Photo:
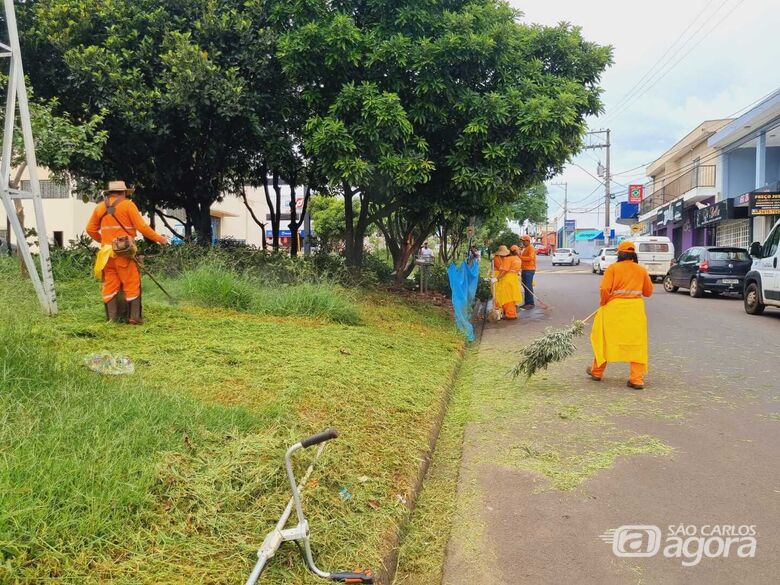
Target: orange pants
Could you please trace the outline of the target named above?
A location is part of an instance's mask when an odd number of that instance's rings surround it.
[[[109,259],[103,271],[102,284],[102,297],[105,304],[118,294],[120,290],[123,290],[127,301],[133,300],[141,296],[141,277],[139,269],[133,258],[114,257]]]
[[[506,319],[517,319],[517,307],[515,301],[507,303],[502,306],[503,313]]]
[[[629,381],[634,384],[640,385],[644,385],[644,377],[645,365],[641,363],[631,362],[630,367]],[[593,375],[599,378],[602,378],[607,366],[606,362],[598,366],[594,358],[591,369]]]

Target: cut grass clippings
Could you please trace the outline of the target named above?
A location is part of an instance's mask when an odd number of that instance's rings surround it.
[[[330,425],[339,429],[341,438],[328,444],[304,496],[318,563],[326,569],[379,568],[407,511],[402,503],[414,484],[433,423],[463,345],[447,313],[367,291],[352,302],[361,323],[356,327],[314,312],[289,317],[248,309],[166,304],[161,293],[145,282],[144,326],[134,327],[105,324],[98,283],[85,278],[58,282],[60,314],[52,319],[41,315],[28,282],[20,280],[15,263],[0,261],[0,334],[3,338],[0,410],[0,583],[38,583],[50,580],[80,583],[236,583],[244,580],[254,564],[256,550],[281,513],[289,495],[281,463],[286,445]],[[285,546],[271,562],[263,581],[280,585],[306,585],[321,582],[306,571],[296,548]],[[129,355],[137,365],[134,376],[99,377],[80,365],[84,355],[105,349]],[[312,454],[305,450],[298,461],[299,469],[306,467]],[[173,280],[165,282],[180,295],[184,285]],[[354,496],[345,502],[338,495],[344,487]]]

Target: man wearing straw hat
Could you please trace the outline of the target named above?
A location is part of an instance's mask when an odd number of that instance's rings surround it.
[[[644,389],[644,375],[648,370],[648,347],[647,324],[643,297],[650,297],[653,292],[653,284],[646,269],[639,265],[635,245],[628,240],[619,244],[617,262],[608,267],[602,279],[600,287],[600,307],[596,314],[591,334],[591,341],[594,353],[593,364],[585,370],[593,380],[601,381],[608,362],[630,362],[630,374],[627,386],[633,389]]]
[[[168,244],[168,239],[152,230],[141,215],[137,207],[128,197],[134,190],[127,187],[124,181],[110,181],[104,195],[104,199],[93,211],[86,228],[88,235],[101,245],[94,268],[95,276],[102,281],[102,295],[108,321],[117,322],[119,315],[119,293],[123,290],[128,306],[128,324],[138,324],[142,323],[141,282],[140,270],[135,258],[135,240],[138,231],[148,239],[161,244]]]
[[[523,299],[520,290],[519,275],[521,268],[521,262],[518,256],[512,255],[509,250],[505,245],[501,245],[496,252],[496,257],[501,258],[500,262],[495,265],[497,269],[495,273],[495,305],[502,307],[505,317],[511,320],[517,318],[517,304]]]

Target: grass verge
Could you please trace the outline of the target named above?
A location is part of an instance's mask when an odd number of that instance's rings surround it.
[[[254,553],[282,511],[288,495],[281,462],[285,447],[303,436],[332,425],[342,436],[327,447],[304,496],[319,565],[334,570],[363,566],[378,569],[393,543],[398,525],[407,514],[404,502],[414,484],[431,428],[463,345],[446,313],[369,291],[354,305],[361,325],[355,327],[312,312],[291,316],[208,306],[171,306],[146,282],[143,327],[106,325],[97,284],[82,278],[58,282],[60,313],[55,319],[40,316],[28,283],[20,279],[14,266],[0,264],[0,334],[3,338],[0,446],[0,582],[157,583],[191,582],[220,584],[242,582],[254,563]],[[83,356],[104,349],[124,353],[136,361],[135,376],[102,379],[82,368]],[[295,548],[282,548],[264,576],[268,583],[306,585],[320,582],[306,572]],[[343,487],[352,497],[340,497]]]

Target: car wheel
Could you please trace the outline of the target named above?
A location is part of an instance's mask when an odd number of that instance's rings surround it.
[[[765,308],[764,304],[760,302],[760,294],[756,283],[751,283],[746,289],[744,295],[744,305],[746,313],[753,315],[758,315],[762,314]]]
[[[668,293],[674,293],[678,291],[679,287],[675,286],[670,276],[668,275],[667,275],[664,280],[664,290]]]
[[[597,270],[594,266],[592,269],[592,273],[595,274],[597,273]]]
[[[703,295],[703,290],[700,286],[696,278],[692,278],[689,287],[689,293],[691,297],[696,298],[701,298]]]

